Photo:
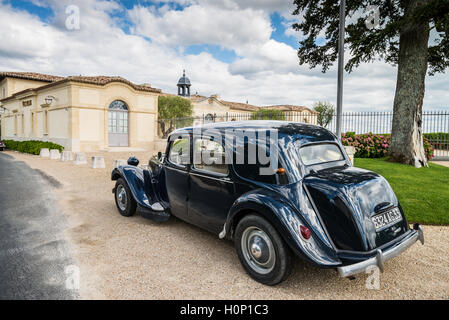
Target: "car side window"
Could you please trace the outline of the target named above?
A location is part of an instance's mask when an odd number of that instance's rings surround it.
[[[244,178],[264,183],[275,184],[279,182],[281,184],[287,184],[286,177],[281,177],[277,180],[276,174],[266,175],[260,175],[260,168],[268,168],[270,164],[262,165],[259,163],[250,163],[249,158],[249,150],[256,150],[256,147],[254,145],[250,146],[250,143],[245,143],[241,149],[237,149],[234,154],[234,168],[237,174]],[[239,163],[238,159],[244,159],[243,163]],[[281,164],[278,162],[278,168],[281,168]],[[262,146],[257,146],[260,148]]]
[[[215,174],[226,175],[228,174],[228,164],[225,163],[225,151],[221,143],[207,139],[195,139],[194,144],[193,153],[194,164],[194,168],[197,169],[210,172]]]
[[[190,150],[189,139],[187,138],[179,138],[175,140],[174,140],[172,144],[170,149],[168,158],[170,162],[181,166],[184,166],[190,163]]]

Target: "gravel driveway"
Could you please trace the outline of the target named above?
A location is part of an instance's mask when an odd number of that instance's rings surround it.
[[[105,156],[107,169],[90,169],[88,165],[80,166],[13,152],[6,152],[19,160],[24,161],[33,168],[40,169],[63,185],[54,191],[68,220],[67,237],[72,243],[81,272],[81,284],[80,293],[82,298],[133,299],[449,299],[449,227],[435,226],[424,226],[426,241],[424,246],[418,243],[400,256],[386,263],[386,269],[380,278],[380,289],[366,289],[367,275],[362,275],[353,280],[339,278],[335,270],[322,270],[296,259],[293,273],[286,282],[274,287],[261,285],[247,276],[240,264],[231,242],[219,239],[215,236],[174,218],[165,223],[155,223],[138,216],[127,218],[118,215],[111,190],[114,184],[110,179],[112,159],[127,159],[131,153],[95,153]],[[145,164],[150,153],[133,153]]]

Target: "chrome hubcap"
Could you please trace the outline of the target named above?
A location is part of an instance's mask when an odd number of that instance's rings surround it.
[[[116,194],[117,202],[118,205],[121,210],[125,210],[127,205],[127,196],[125,188],[121,185],[120,184],[117,188]]]
[[[251,246],[251,252],[252,256],[256,258],[257,259],[259,259],[262,255],[262,250],[258,244],[254,243]]]
[[[267,234],[262,230],[256,227],[249,227],[242,233],[241,244],[242,252],[246,262],[250,265],[253,270],[261,274],[266,274],[272,271],[275,265],[276,256],[274,248],[271,240]]]

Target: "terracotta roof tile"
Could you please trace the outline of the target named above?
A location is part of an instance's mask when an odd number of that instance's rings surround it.
[[[21,79],[30,80],[34,80],[46,82],[53,82],[58,81],[64,79],[64,77],[58,76],[49,75],[45,74],[29,72],[0,72],[0,78],[3,78],[8,77]]]
[[[191,95],[189,99],[193,102],[197,102],[202,101],[208,98],[206,97],[201,95],[195,94],[193,95]]]
[[[245,103],[234,102],[222,100],[219,101],[228,106],[232,109],[238,110],[249,111],[256,111],[260,109],[260,107],[253,105],[252,105]]]
[[[161,91],[160,89],[152,88],[150,85],[146,84],[137,85],[126,79],[118,76],[73,76],[65,77],[55,76],[37,73],[25,72],[0,72],[0,79],[8,77],[15,78],[30,80],[34,80],[46,82],[50,83],[40,87],[34,88],[31,90],[37,90],[55,85],[60,83],[72,81],[74,82],[91,84],[100,85],[105,85],[112,82],[121,82],[129,85],[136,90],[141,91],[160,93]],[[23,92],[32,89],[26,89],[13,95],[12,97]],[[6,98],[7,99],[11,97]]]
[[[120,82],[125,83],[137,90],[144,91],[155,92],[160,93],[162,90],[154,88],[148,85],[139,85],[135,84],[128,80],[122,77],[118,76],[69,76],[63,80],[67,80],[82,83],[94,84],[101,85],[105,85],[112,82]]]
[[[318,113],[317,112],[312,110],[309,108],[304,106],[286,105],[274,105],[270,106],[265,106],[261,108],[268,109],[286,111],[308,112],[314,114]]]

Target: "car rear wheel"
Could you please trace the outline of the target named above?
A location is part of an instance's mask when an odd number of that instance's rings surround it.
[[[116,183],[115,190],[115,200],[117,208],[120,214],[127,217],[131,216],[135,214],[137,204],[135,200],[132,195],[128,185],[122,178],[119,178]]]
[[[291,254],[290,250],[273,226],[265,219],[257,215],[247,215],[237,225],[234,238],[236,250],[240,261],[248,274],[257,281],[267,285],[275,285],[285,280],[289,275],[291,271]]]

